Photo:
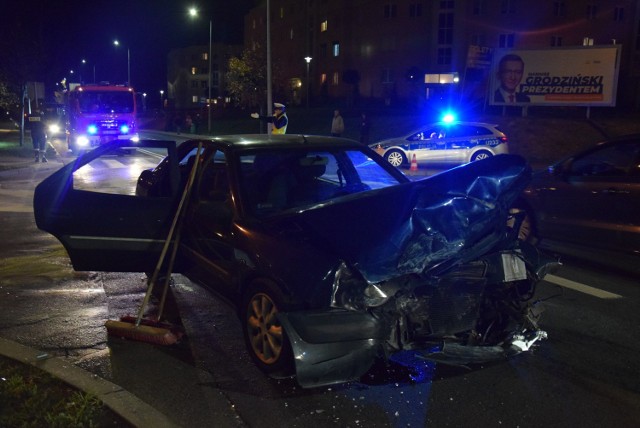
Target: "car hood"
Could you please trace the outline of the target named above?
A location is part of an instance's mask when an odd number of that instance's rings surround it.
[[[473,162],[418,181],[344,198],[330,203],[317,205],[297,213],[292,217],[301,229],[324,241],[324,246],[345,261],[358,268],[368,282],[378,282],[406,274],[436,270],[474,259],[488,251],[505,236],[509,208],[531,179],[531,169],[522,157],[511,155],[499,155],[485,160]]]

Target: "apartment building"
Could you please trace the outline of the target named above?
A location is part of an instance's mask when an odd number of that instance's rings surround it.
[[[308,94],[314,104],[326,102],[400,104],[426,101],[452,95],[481,100],[486,95],[488,66],[492,50],[498,48],[531,49],[547,49],[586,46],[621,45],[621,51],[617,104],[639,108],[640,104],[640,0],[324,0],[269,0],[271,51],[272,62],[277,65],[289,83],[287,101],[291,103],[303,103]],[[259,4],[245,16],[245,49],[266,49],[267,31],[267,0]]]
[[[229,59],[234,56],[240,56],[243,49],[241,45],[228,45],[214,42],[211,46],[211,62],[209,58],[209,45],[193,46],[169,51],[167,65],[167,99],[173,109],[184,110],[201,108],[209,103],[225,103],[225,78]],[[211,63],[212,74],[208,72]],[[212,101],[207,101],[210,93]],[[211,79],[211,92],[208,88]]]

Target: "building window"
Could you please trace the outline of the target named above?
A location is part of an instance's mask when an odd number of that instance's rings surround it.
[[[198,97],[197,95],[193,95],[192,98],[192,103],[198,103]]]
[[[328,57],[327,56],[327,45],[326,43],[322,43],[320,46],[320,56],[324,58]]]
[[[619,22],[624,20],[624,7],[615,7],[614,10],[614,21],[618,21]]]
[[[422,15],[422,3],[413,3],[409,5],[409,16],[412,17],[421,17]]]
[[[515,6],[515,1],[517,0],[501,0],[500,5],[500,9],[502,14],[514,14],[515,12],[516,7]]]
[[[340,53],[340,46],[339,42],[335,41],[334,41],[332,46],[332,54],[334,57],[338,57]]]
[[[381,74],[381,82],[384,84],[393,83],[393,74],[391,69],[389,68],[383,68]]]
[[[193,75],[197,74],[198,69],[196,68],[198,67],[192,67],[191,70],[191,75]]]
[[[279,10],[279,15],[280,19],[284,18],[284,9],[282,6]]]
[[[587,9],[586,13],[587,17],[588,20],[592,20],[596,19],[598,11],[598,6],[593,4],[589,4],[588,6],[587,4]]]
[[[334,72],[332,76],[332,85],[334,85],[334,86],[339,84],[339,72]]]
[[[512,33],[510,34],[500,34],[499,37],[499,47],[504,48],[509,48],[514,47],[514,34]]]
[[[562,46],[562,37],[560,36],[552,36],[551,39],[551,46],[553,47]]]
[[[397,13],[397,6],[394,4],[388,4],[384,5],[384,17],[387,18],[395,18]]]
[[[196,80],[192,80],[191,83],[191,87],[194,88],[198,88],[198,82],[200,81]]]
[[[473,0],[472,11],[473,15],[484,15],[486,12],[486,0]]]
[[[442,48],[438,48],[437,57],[437,63],[440,65],[451,65],[452,61],[452,48],[448,47],[444,47]]]
[[[328,28],[328,21],[326,20],[322,22],[321,21],[320,27],[320,31],[322,32],[326,32]]]
[[[206,61],[207,59],[208,61],[209,54],[208,56],[208,52],[203,52],[201,55],[201,59]]]
[[[294,31],[292,27],[290,30],[290,40],[293,40],[294,38]]]
[[[453,40],[453,27],[454,15],[451,11],[447,13],[439,13],[438,34],[438,44],[452,44]]]
[[[444,1],[440,1],[440,9],[443,10],[450,9],[454,9],[455,3],[455,1],[453,0],[442,0]]]
[[[566,15],[565,2],[563,1],[554,1],[553,4],[553,12],[554,16],[561,17],[567,16]]]
[[[326,73],[322,73],[320,77],[322,78],[320,78],[321,84],[322,84],[326,83],[327,79],[327,75]]]
[[[206,84],[210,83],[206,80],[201,80],[200,83],[200,87],[204,89],[208,88],[209,86]]]

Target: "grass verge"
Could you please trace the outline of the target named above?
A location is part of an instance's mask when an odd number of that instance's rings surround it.
[[[131,425],[104,405],[98,398],[80,391],[57,379],[45,372],[35,367],[4,357],[0,356],[0,427],[39,427],[46,426],[51,428],[94,427],[124,427]]]

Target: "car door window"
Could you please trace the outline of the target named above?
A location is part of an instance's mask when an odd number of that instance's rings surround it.
[[[167,155],[167,150],[163,148],[147,148],[143,149],[116,147],[111,150],[107,150],[98,157],[81,166],[72,173],[72,185],[74,190],[78,190],[112,194],[134,195],[138,179],[143,171],[153,168]]]
[[[634,169],[640,147],[640,142],[630,142],[623,144],[611,145],[598,150],[593,151],[581,157],[574,160],[571,165],[570,172],[571,176],[607,178],[623,177],[631,173]]]

